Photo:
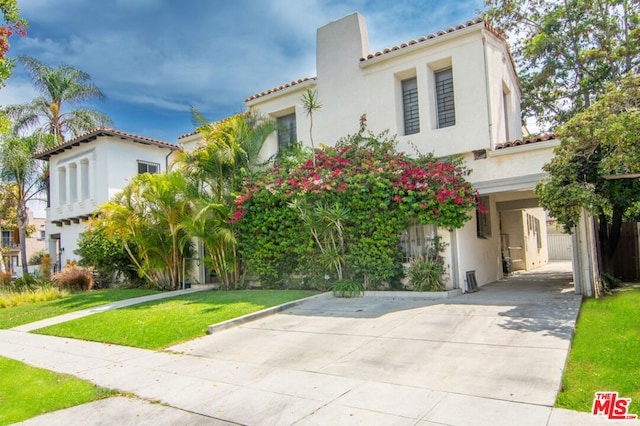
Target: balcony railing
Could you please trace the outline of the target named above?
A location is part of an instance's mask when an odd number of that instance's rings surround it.
[[[11,239],[12,240],[7,240],[4,239],[0,240],[0,247],[2,247],[4,249],[15,249],[19,248],[19,244],[17,244]]]

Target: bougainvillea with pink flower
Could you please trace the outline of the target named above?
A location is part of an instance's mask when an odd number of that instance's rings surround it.
[[[401,256],[397,235],[413,223],[432,224],[448,229],[461,228],[478,206],[477,193],[465,178],[469,172],[458,160],[440,162],[432,155],[421,155],[415,158],[396,151],[396,140],[383,134],[375,135],[362,131],[338,141],[334,147],[323,147],[315,151],[315,163],[309,158],[292,163],[284,162],[256,175],[245,187],[236,202],[237,211],[233,218],[240,230],[243,259],[265,280],[286,281],[285,275],[301,270],[308,271],[315,270],[310,266],[318,259],[318,244],[314,244],[310,229],[302,221],[299,212],[292,208],[293,201],[308,206],[339,206],[344,213],[340,225],[344,238],[343,260],[347,277],[363,279],[365,283],[389,280],[395,272]],[[316,273],[333,273],[330,269],[323,271],[315,268]]]

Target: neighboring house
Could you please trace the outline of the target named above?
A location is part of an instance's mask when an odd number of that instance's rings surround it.
[[[504,36],[480,19],[391,47],[375,53],[370,52],[366,25],[362,15],[354,13],[317,29],[316,77],[301,79],[251,96],[245,100],[246,106],[279,122],[282,129],[267,140],[262,153],[263,158],[268,158],[297,140],[310,147],[309,129],[310,121],[303,110],[301,98],[306,89],[316,90],[322,108],[314,113],[313,138],[316,144],[333,144],[341,137],[358,131],[360,117],[366,113],[368,129],[376,133],[386,130],[398,135],[399,151],[432,153],[439,157],[462,155],[473,174],[469,177],[489,212],[477,215],[461,229],[452,231],[426,226],[413,226],[400,236],[406,260],[419,255],[430,238],[436,233],[449,245],[446,257],[451,277],[448,287],[466,289],[474,284],[481,285],[503,278],[503,256],[511,258],[515,268],[529,270],[548,262],[545,216],[533,192],[535,185],[545,175],[541,166],[552,158],[553,148],[559,144],[554,135],[523,140],[520,116],[521,86]],[[198,141],[197,133],[180,137],[179,142],[187,149]]]
[[[49,187],[46,228],[47,249],[58,269],[67,262],[79,258],[74,253],[79,235],[86,229],[86,222],[95,211],[99,205],[108,201],[126,185],[136,173],[156,173],[167,170],[170,155],[180,148],[173,144],[106,128],[99,128],[46,150],[35,154],[35,158],[49,162]]]
[[[21,260],[18,229],[2,229],[0,232],[0,242],[1,252],[0,261],[4,261],[6,270],[16,274],[20,273],[22,267]],[[35,226],[35,231],[26,238],[26,256],[28,261],[36,252],[45,250],[45,218],[33,218],[33,212],[28,209],[28,224]]]

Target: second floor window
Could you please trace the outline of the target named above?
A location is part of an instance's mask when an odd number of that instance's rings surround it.
[[[408,79],[402,81],[403,114],[404,116],[404,134],[406,135],[418,133],[420,130],[418,96],[417,80],[415,77]]]
[[[138,174],[148,173],[151,174],[155,174],[159,172],[160,170],[160,165],[157,163],[150,162],[138,160]]]
[[[2,230],[1,233],[1,247],[6,248],[13,248],[15,244],[14,243],[14,231],[12,230]]]
[[[435,72],[435,86],[436,96],[437,118],[437,127],[440,128],[447,127],[455,125],[455,111],[454,94],[452,69],[448,68],[437,72]]]
[[[293,113],[288,115],[277,118],[278,128],[277,136],[278,138],[278,148],[279,152],[287,149],[291,146],[297,142],[296,119],[295,113]]]

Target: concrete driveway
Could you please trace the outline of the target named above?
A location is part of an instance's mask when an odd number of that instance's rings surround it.
[[[283,396],[282,407],[290,405],[284,400],[290,397],[325,401],[323,405],[310,407],[307,413],[279,419],[282,423],[325,424],[364,423],[376,424],[430,422],[449,424],[547,424],[558,390],[581,300],[573,291],[570,274],[551,268],[484,286],[480,291],[441,301],[432,301],[408,298],[368,297],[357,299],[329,299],[314,301],[272,316],[170,348],[175,351],[203,357],[235,368],[237,384],[251,388],[244,399],[232,394],[218,404],[241,415],[233,420],[249,424],[256,420],[247,411],[270,412],[269,405],[278,404],[272,397],[255,399],[255,390]]]
[[[25,333],[15,330],[0,331],[0,354],[53,370],[73,374],[99,385],[133,393],[140,399],[113,398],[41,416],[25,422],[31,425],[142,424],[270,424],[286,425],[367,424],[537,425],[602,424],[607,422],[584,413],[553,409],[580,304],[570,283],[571,274],[554,267],[485,286],[475,293],[435,301],[410,297],[367,296],[357,299],[318,298],[282,312],[173,347],[167,353]],[[161,401],[164,405],[150,404],[144,400]]]

